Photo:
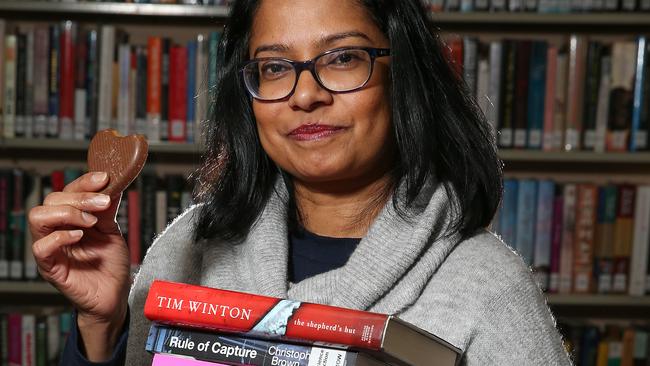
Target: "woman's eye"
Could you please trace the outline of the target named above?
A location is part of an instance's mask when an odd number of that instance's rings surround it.
[[[261,70],[263,75],[272,77],[276,77],[281,75],[288,71],[289,68],[285,65],[280,63],[267,63],[263,65],[262,66]]]
[[[340,64],[342,65],[347,64],[355,60],[356,57],[353,54],[349,53],[344,53],[340,54],[334,59],[332,63],[335,64]]]

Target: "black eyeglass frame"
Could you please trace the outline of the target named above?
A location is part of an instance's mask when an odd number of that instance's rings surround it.
[[[374,65],[376,58],[381,57],[390,56],[390,49],[386,48],[360,47],[342,47],[329,50],[307,61],[296,61],[284,58],[276,57],[269,57],[252,59],[244,63],[239,70],[242,78],[242,82],[246,90],[252,97],[261,101],[270,102],[283,100],[294,94],[301,73],[306,70],[310,72],[320,87],[331,93],[346,93],[355,91],[364,87],[370,79],[374,70]],[[345,51],[346,50],[361,50],[367,52],[370,57],[370,70],[367,79],[359,86],[348,90],[338,91],[326,87],[320,79],[315,69],[316,62],[321,58],[335,52]],[[258,96],[253,92],[246,81],[245,69],[250,64],[262,61],[269,61],[272,60],[283,61],[290,64],[295,70],[295,75],[294,85],[288,94],[280,98],[265,99]]]

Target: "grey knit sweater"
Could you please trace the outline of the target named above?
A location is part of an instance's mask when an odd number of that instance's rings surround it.
[[[127,350],[127,365],[150,365],[151,357],[143,350],[150,322],[143,317],[142,310],[150,283],[155,278],[352,308],[394,314],[446,340],[463,351],[463,365],[571,365],[543,295],[521,258],[489,231],[481,231],[471,238],[458,243],[458,237],[445,237],[441,235],[453,214],[448,197],[442,185],[432,185],[423,190],[409,220],[401,219],[390,203],[386,205],[345,265],[294,284],[287,281],[288,239],[284,188],[280,185],[243,243],[230,243],[192,240],[192,227],[198,210],[194,206],[177,218],[157,239],[148,252],[130,293],[131,320]]]

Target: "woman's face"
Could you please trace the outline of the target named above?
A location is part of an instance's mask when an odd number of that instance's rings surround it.
[[[362,89],[347,93],[332,93],[320,87],[309,71],[302,72],[299,76],[295,91],[292,95],[280,101],[270,102],[253,101],[253,109],[262,146],[269,156],[282,168],[298,180],[307,183],[319,183],[348,180],[360,183],[384,174],[392,163],[393,147],[391,128],[391,110],[389,96],[389,69],[390,57],[380,57],[375,60],[374,70],[369,81]],[[351,0],[262,0],[255,17],[250,40],[249,58],[280,57],[298,61],[309,60],[330,49],[353,46],[383,48],[389,48],[389,42],[362,7]]]

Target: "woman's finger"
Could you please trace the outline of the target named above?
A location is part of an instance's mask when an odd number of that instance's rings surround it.
[[[33,208],[28,214],[28,218],[32,235],[36,238],[47,235],[59,228],[72,227],[88,228],[93,226],[98,221],[97,217],[89,213],[68,205],[54,207],[38,206]]]
[[[44,206],[57,206],[68,205],[83,211],[102,211],[109,207],[111,199],[108,195],[96,193],[82,192],[84,193],[68,192],[54,192],[47,195],[43,203]]]
[[[42,270],[46,272],[50,271],[54,263],[54,256],[60,251],[62,247],[77,243],[83,237],[83,230],[58,230],[60,231],[55,231],[44,237],[34,242],[32,246],[32,251],[37,263]]]
[[[63,192],[96,192],[100,190],[106,186],[109,180],[107,172],[90,172],[81,176],[70,183],[64,187]]]

